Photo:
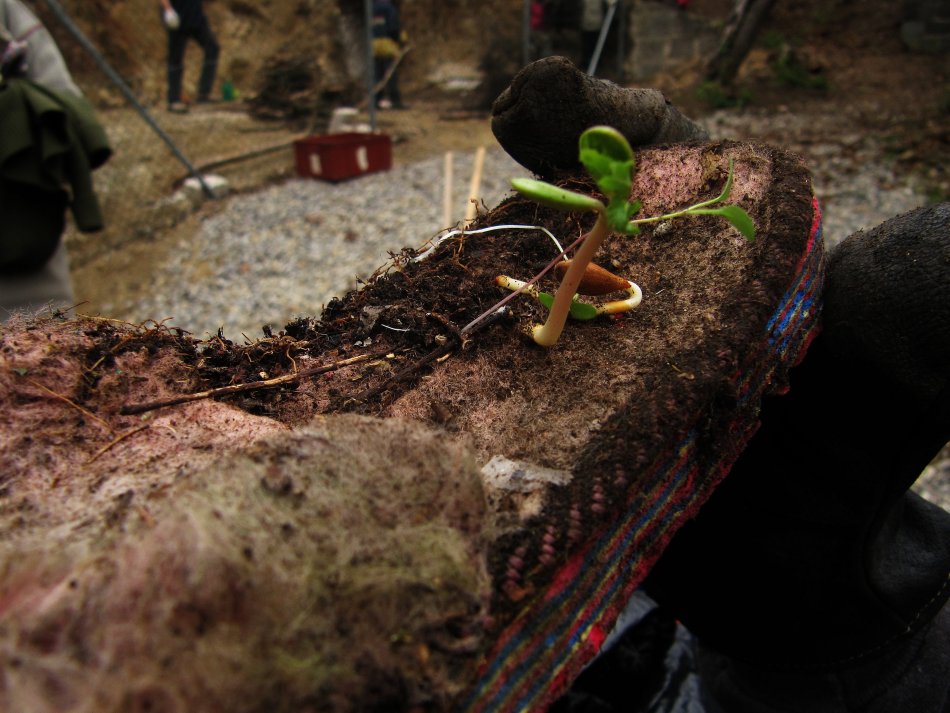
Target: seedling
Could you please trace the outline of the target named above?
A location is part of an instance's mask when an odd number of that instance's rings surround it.
[[[740,207],[730,204],[721,205],[730,195],[733,177],[733,167],[731,159],[723,191],[716,197],[670,213],[654,217],[634,219],[641,206],[639,200],[630,201],[633,168],[635,164],[633,151],[624,136],[610,126],[596,126],[585,131],[579,139],[579,159],[608,200],[607,204],[592,196],[564,189],[536,179],[512,178],[511,184],[518,192],[540,204],[560,210],[597,213],[597,219],[592,229],[578,240],[580,247],[568,266],[557,291],[551,300],[550,311],[546,324],[533,327],[531,336],[541,346],[552,346],[557,342],[569,314],[591,315],[590,311],[578,307],[577,294],[596,252],[610,231],[633,235],[639,233],[639,225],[664,221],[689,215],[717,215],[727,219],[749,242],[755,238],[755,226],[746,212]],[[639,302],[639,288],[630,282],[630,299],[619,301],[614,311],[634,308]],[[551,265],[528,282],[512,288],[511,278],[502,277],[516,293],[528,290]],[[484,317],[478,317],[462,331],[468,331]],[[544,293],[536,293],[542,302],[548,301],[541,297]]]

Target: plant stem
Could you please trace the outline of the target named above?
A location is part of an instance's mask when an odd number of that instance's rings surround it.
[[[714,198],[700,202],[688,207],[675,212],[649,218],[644,218],[631,220],[629,224],[641,224],[659,222],[679,217],[690,214],[720,214],[715,210],[700,210],[708,206],[723,202],[727,199],[731,191],[733,180],[733,159],[729,158],[729,162],[726,181],[722,190],[719,195]]]
[[[536,283],[560,262],[564,260],[567,252],[575,247],[587,238],[591,234],[586,232],[565,248],[538,273],[521,287],[494,304],[485,311],[476,317],[461,329],[460,333],[464,335],[473,332],[475,328],[492,314]]]
[[[536,326],[532,331],[532,337],[539,345],[549,347],[556,343],[567,320],[573,298],[576,293],[587,268],[608,232],[605,214],[601,211],[594,226],[579,248],[561,282],[555,295],[554,302],[544,326]]]

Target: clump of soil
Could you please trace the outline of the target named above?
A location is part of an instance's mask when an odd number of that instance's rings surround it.
[[[184,375],[192,343],[160,329],[132,331],[97,321],[44,319],[3,330],[1,386],[9,396],[0,415],[0,484],[0,634],[4,683],[0,690],[0,709],[38,711],[296,711],[309,704],[336,711],[446,710],[473,674],[484,641],[489,590],[481,533],[485,501],[475,463],[463,449],[417,424],[352,416],[320,421],[295,430],[211,400],[135,419],[115,414],[115,401],[163,391]]]
[[[450,710],[499,631],[550,582],[562,562],[652,487],[656,460],[693,431],[702,473],[677,517],[687,518],[714,488],[718,466],[736,455],[754,425],[760,393],[741,401],[736,378],[761,361],[767,322],[786,291],[807,244],[814,217],[809,175],[796,157],[757,145],[726,143],[640,151],[633,192],[651,216],[719,194],[731,158],[736,176],[731,199],[746,208],[759,230],[751,244],[719,218],[704,216],[607,240],[597,262],[641,284],[644,303],[628,316],[569,325],[558,346],[544,351],[526,339],[524,329],[545,317],[542,308],[525,297],[477,333],[461,336],[460,328],[503,297],[494,276],[532,277],[558,253],[549,237],[520,229],[452,236],[422,256],[405,249],[362,290],[330,304],[322,317],[298,320],[250,345],[237,346],[220,336],[203,342],[157,325],[135,328],[99,319],[49,319],[6,326],[1,333],[2,385],[12,397],[0,411],[3,466],[0,635],[8,638],[28,692],[54,681],[74,700],[89,701],[111,689],[117,670],[125,681],[108,705],[150,704],[185,711],[196,690],[223,709],[288,708],[319,700],[331,710]],[[474,227],[505,224],[543,225],[567,244],[592,221],[513,198],[480,217]],[[769,381],[781,388],[788,364],[769,363]],[[562,186],[593,191],[579,176],[561,176]]]

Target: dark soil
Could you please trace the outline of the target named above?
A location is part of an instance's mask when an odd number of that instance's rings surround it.
[[[499,273],[527,280],[558,254],[550,240],[538,232],[513,230],[448,238],[423,257],[405,250],[362,289],[330,304],[321,318],[299,320],[253,344],[237,345],[219,336],[203,342],[156,324],[137,328],[100,318],[15,322],[0,332],[3,386],[11,396],[0,411],[0,442],[5,442],[0,517],[12,544],[42,541],[56,527],[67,533],[57,549],[80,548],[79,566],[124,542],[150,576],[127,584],[121,562],[93,582],[72,574],[65,553],[29,564],[10,602],[72,577],[85,583],[80,604],[65,596],[61,616],[75,640],[92,649],[107,624],[82,617],[86,603],[112,613],[125,585],[169,593],[147,601],[183,605],[187,645],[214,623],[212,644],[250,656],[256,668],[264,648],[232,642],[233,631],[283,631],[286,615],[305,630],[288,632],[292,656],[326,657],[319,628],[330,621],[347,655],[349,680],[326,684],[336,711],[361,705],[348,690],[389,702],[423,701],[420,710],[447,710],[502,627],[541,592],[567,558],[630,507],[678,476],[655,467],[693,433],[699,474],[674,516],[681,522],[699,508],[755,426],[759,394],[741,400],[738,377],[768,361],[770,388],[782,389],[787,368],[764,347],[766,324],[793,279],[813,225],[813,197],[807,170],[799,158],[764,146],[730,143],[645,149],[639,153],[633,189],[643,216],[658,215],[720,194],[731,158],[736,165],[731,200],[746,209],[759,229],[751,244],[720,218],[701,216],[645,229],[636,237],[609,235],[596,260],[642,287],[645,301],[629,315],[569,324],[557,346],[543,350],[524,336],[525,329],[545,316],[528,297],[514,300],[508,313],[466,336],[459,330],[506,294],[494,282]],[[580,236],[593,221],[512,198],[480,218],[474,227],[518,223],[545,226],[558,236]],[[255,565],[261,551],[308,562],[316,593],[302,592],[290,616],[266,595],[271,565]],[[550,480],[494,482],[476,470],[496,457],[555,474]],[[309,546],[321,548],[330,540],[329,563],[350,552],[345,576],[365,577],[369,589],[315,563]],[[412,603],[416,589],[429,597],[401,630],[391,601]],[[270,687],[301,678],[292,658],[289,671],[268,664],[261,670]],[[311,586],[294,561],[279,569],[279,587]],[[46,619],[24,604],[19,624],[38,637]],[[582,176],[562,176],[559,182],[574,189],[593,191]],[[445,531],[426,530],[434,511],[445,515]],[[189,669],[168,682],[194,691]],[[236,695],[227,672],[216,672],[222,691]],[[320,654],[300,653],[300,641],[321,643]],[[363,626],[369,613],[385,618],[386,625]],[[223,609],[208,605],[207,591],[223,597]],[[285,552],[280,538],[305,531]],[[399,481],[387,472],[389,462],[403,464]],[[344,411],[385,418],[354,422]],[[556,280],[547,276],[540,286],[553,292]],[[276,496],[282,504],[276,515],[267,503]],[[439,567],[429,574],[418,554]],[[9,561],[27,562],[14,548]],[[175,653],[184,644],[162,640]],[[646,557],[659,556],[659,540]]]

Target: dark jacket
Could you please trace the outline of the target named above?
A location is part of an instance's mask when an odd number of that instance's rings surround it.
[[[180,30],[194,30],[200,28],[206,21],[203,6],[203,0],[171,0],[171,4],[178,15],[181,23]]]
[[[22,252],[31,250],[22,240],[41,237],[39,227],[43,211],[20,210],[25,193],[38,196],[47,195],[49,206],[68,201],[78,229],[87,232],[102,229],[103,218],[93,187],[91,172],[109,158],[111,151],[105,132],[95,118],[92,108],[82,97],[49,89],[25,79],[11,78],[0,83],[0,213],[3,217],[3,239],[0,243],[0,264],[9,264],[23,258]]]
[[[401,29],[398,12],[389,0],[375,0],[373,7],[373,22],[372,29],[374,38],[388,38],[398,43],[400,42]]]

